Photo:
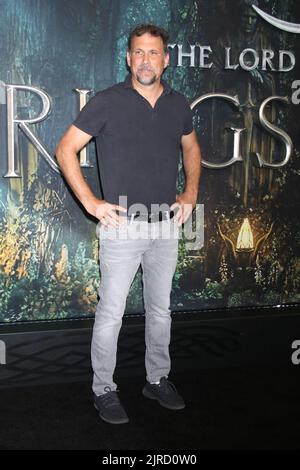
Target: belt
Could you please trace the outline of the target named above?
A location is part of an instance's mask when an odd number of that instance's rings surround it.
[[[141,221],[145,221],[149,223],[152,223],[165,220],[169,220],[173,218],[176,212],[172,211],[161,211],[154,213],[150,213],[144,214],[137,211],[137,212],[130,214],[125,214],[125,215],[130,221],[134,220]],[[122,214],[120,211],[120,215]]]

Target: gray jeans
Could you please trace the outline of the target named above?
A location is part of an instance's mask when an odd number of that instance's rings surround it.
[[[113,376],[116,364],[117,343],[130,286],[141,263],[143,275],[143,292],[145,311],[145,340],[146,346],[145,365],[147,374],[146,379],[150,382],[155,382],[164,376],[168,376],[170,369],[170,361],[169,350],[171,323],[170,308],[170,296],[173,278],[177,264],[179,229],[173,219],[152,223],[125,220],[118,229],[110,227],[100,226],[100,262],[101,280],[99,290],[100,299],[96,309],[91,351],[92,365],[94,373],[93,382],[93,392],[97,395],[105,393],[105,388],[109,386],[111,390],[116,390],[117,386],[113,380]]]

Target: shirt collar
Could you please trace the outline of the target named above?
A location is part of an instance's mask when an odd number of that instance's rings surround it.
[[[170,85],[165,81],[161,79],[161,84],[163,85],[164,91],[163,89],[163,94],[168,94],[172,92],[172,89]],[[130,72],[126,77],[124,82],[125,88],[129,88],[133,89],[131,77],[131,76]]]

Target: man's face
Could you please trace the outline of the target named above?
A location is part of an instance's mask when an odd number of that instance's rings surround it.
[[[256,14],[253,10],[252,8],[247,6],[247,8],[246,6],[242,15],[242,23],[244,32],[248,34],[254,33],[254,32],[256,28],[257,18]]]
[[[146,33],[141,36],[136,36],[132,38],[131,49],[127,54],[127,63],[131,70],[132,75],[141,85],[152,85],[155,81],[159,80],[164,70],[167,66],[169,62],[169,54],[164,51],[162,38],[153,36],[147,33]]]

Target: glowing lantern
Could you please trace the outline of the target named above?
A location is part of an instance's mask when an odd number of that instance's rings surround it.
[[[239,232],[236,247],[236,251],[239,252],[249,252],[254,250],[254,246],[253,235],[250,224],[248,218],[245,218]]]

